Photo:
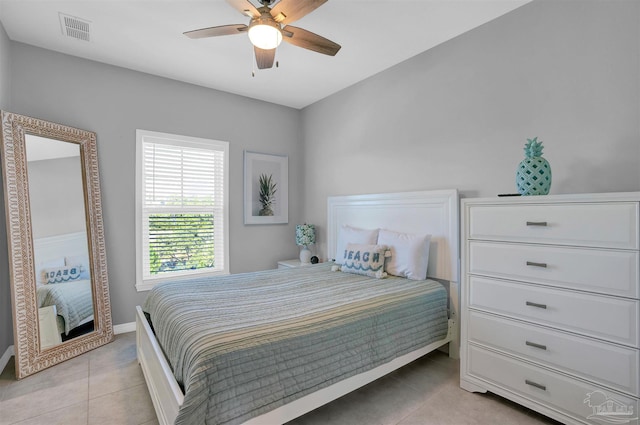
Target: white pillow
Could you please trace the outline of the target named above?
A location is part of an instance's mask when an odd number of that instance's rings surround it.
[[[426,279],[427,273],[431,235],[395,232],[390,230],[380,229],[377,244],[388,246],[391,251],[391,258],[387,259],[385,269],[388,274],[402,277],[406,277],[413,280],[422,280]]]
[[[375,245],[378,238],[378,229],[363,229],[354,227],[347,225],[342,225],[338,232],[337,243],[336,247],[335,260],[337,264],[342,264],[342,261],[346,247],[348,243],[360,244]]]

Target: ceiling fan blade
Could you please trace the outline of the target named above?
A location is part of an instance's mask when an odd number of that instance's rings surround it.
[[[283,40],[293,45],[324,54],[332,56],[335,56],[341,47],[339,44],[304,29],[288,25],[283,28]]]
[[[254,46],[254,49],[256,60],[257,65],[259,69],[264,69],[271,68],[274,62],[276,49],[261,49]]]
[[[271,13],[272,17],[278,22],[284,24],[292,22],[300,19],[326,2],[328,0],[281,0],[272,8]]]
[[[260,13],[254,5],[247,0],[227,0],[225,1],[235,9],[244,15],[254,18],[259,17]]]
[[[211,37],[228,35],[239,34],[247,30],[247,25],[243,24],[231,24],[233,25],[228,25],[205,28],[200,29],[186,32],[183,34],[193,39],[195,39]]]

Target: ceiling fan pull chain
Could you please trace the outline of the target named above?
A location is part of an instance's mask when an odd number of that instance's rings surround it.
[[[276,68],[280,67],[279,66],[279,61],[277,60],[276,59],[275,64]],[[277,49],[275,53],[276,55],[278,54],[278,50]]]
[[[251,60],[251,74],[254,79],[255,77],[255,66],[254,53],[252,48],[251,52],[251,56],[250,54]]]

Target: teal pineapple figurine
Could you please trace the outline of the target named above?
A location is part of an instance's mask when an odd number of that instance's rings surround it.
[[[530,195],[545,195],[549,193],[552,180],[551,168],[549,162],[544,158],[542,158],[542,152],[543,148],[542,143],[537,141],[537,137],[531,139],[527,139],[524,150],[525,154],[525,158],[519,165],[516,174],[516,183],[518,192],[523,196]]]

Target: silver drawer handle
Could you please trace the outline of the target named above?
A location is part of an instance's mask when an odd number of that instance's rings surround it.
[[[545,221],[541,222],[537,222],[527,221],[526,224],[528,226],[540,226],[545,227],[547,226],[547,222]]]
[[[546,391],[546,386],[526,379],[525,382],[526,384],[540,389]]]
[[[526,265],[529,266],[539,267],[543,268],[547,268],[547,264],[545,263],[540,263],[536,262],[526,261]]]
[[[546,304],[542,304],[528,301],[526,301],[526,305],[529,306],[530,306],[543,309],[547,309],[547,305]]]
[[[547,350],[547,346],[545,345],[540,344],[528,341],[527,341],[524,343],[528,346],[529,346],[543,350]]]

